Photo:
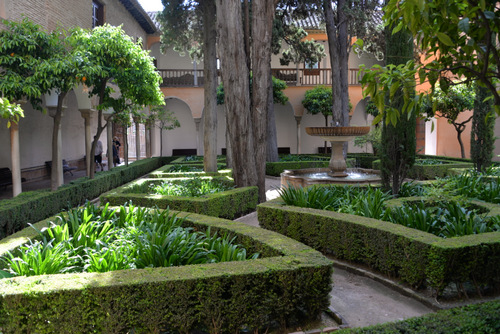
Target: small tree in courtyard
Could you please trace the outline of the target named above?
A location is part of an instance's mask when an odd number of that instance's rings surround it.
[[[156,106],[151,109],[151,114],[149,115],[148,122],[152,126],[157,126],[160,130],[160,156],[163,156],[163,130],[171,130],[175,128],[180,127],[180,124],[173,112],[168,110],[161,106]]]
[[[457,139],[459,143],[461,151],[461,157],[465,159],[465,148],[461,136],[466,126],[471,120],[472,116],[461,122],[458,121],[458,118],[461,113],[466,111],[470,111],[474,108],[475,90],[469,86],[461,83],[460,85],[452,86],[446,93],[438,87],[434,90],[434,94],[430,98],[428,102],[424,104],[423,112],[426,112],[428,116],[432,116],[434,114],[433,110],[435,110],[438,116],[446,118],[449,124],[453,125],[457,133]]]
[[[11,136],[11,150],[18,150],[19,144],[18,126],[16,116],[12,120],[10,113],[20,109],[14,106],[19,102],[27,98],[35,109],[42,110],[40,97],[50,89],[45,81],[38,80],[35,76],[41,62],[51,57],[53,46],[58,42],[54,35],[42,31],[40,26],[35,24],[27,19],[24,19],[20,22],[2,21],[6,28],[0,31],[0,97],[8,99],[3,101],[3,115],[9,119],[12,124],[10,128]],[[12,154],[13,196],[17,196],[21,191],[21,175],[19,155]]]
[[[393,93],[392,97],[387,99],[387,105],[394,110],[398,112],[400,116],[396,124],[389,121],[386,114],[383,115],[382,136],[381,168],[382,186],[387,190],[391,189],[394,195],[398,194],[401,185],[406,176],[408,170],[413,165],[415,160],[416,140],[416,113],[412,112],[408,113],[403,112],[405,103],[404,98],[405,92],[398,87]],[[404,63],[413,58],[413,42],[411,34],[404,30],[394,34],[386,33],[386,63],[389,65],[396,65]]]
[[[104,25],[95,28],[90,32],[82,31],[76,36],[78,47],[89,52],[89,63],[101,66],[102,70],[98,73],[89,76],[86,82],[91,88],[90,94],[99,96],[98,108],[97,129],[91,149],[91,157],[94,157],[97,142],[105,128],[111,124],[113,116],[103,124],[103,110],[119,105],[135,105],[139,106],[150,105],[164,105],[163,96],[159,87],[161,79],[154,66],[153,60],[146,51],[142,49],[140,43],[134,43],[130,36],[126,35],[122,28]],[[94,168],[95,162],[91,158],[90,178],[94,178]],[[111,88],[111,83],[117,88]],[[119,110],[127,110],[125,107]]]

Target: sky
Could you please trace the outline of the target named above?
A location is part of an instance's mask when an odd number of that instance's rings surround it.
[[[161,0],[138,0],[138,1],[144,9],[146,11],[159,11],[163,10],[163,6]]]

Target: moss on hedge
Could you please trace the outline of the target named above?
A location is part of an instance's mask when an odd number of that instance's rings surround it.
[[[478,287],[500,288],[500,233],[495,232],[445,239],[400,225],[375,219],[314,209],[286,206],[279,198],[259,205],[257,209],[259,222],[262,227],[281,233],[340,259],[364,264],[387,275],[399,278],[416,288],[425,283],[432,287],[438,294],[450,283],[474,282]]]
[[[21,277],[0,280],[0,324],[3,333],[35,332],[40,333],[101,333],[122,332],[133,329],[137,332],[157,332],[165,329],[186,332],[196,328],[221,333],[236,332],[244,326],[252,330],[264,328],[277,324],[291,324],[305,318],[316,318],[329,304],[329,292],[331,288],[332,263],[318,252],[304,245],[278,234],[235,222],[194,214],[178,213],[187,219],[187,225],[202,229],[232,233],[245,248],[262,252],[265,257],[255,260],[164,268],[152,268],[136,270],[126,270],[104,273],[67,274]],[[4,251],[24,242],[23,238],[37,233],[33,230],[25,230],[0,242],[0,249]],[[40,227],[48,222],[40,222]]]
[[[170,209],[197,213],[217,217],[229,219],[234,219],[255,210],[258,203],[258,187],[249,187],[239,188],[217,193],[205,195],[202,197],[193,197],[173,196],[148,194],[148,184],[161,182],[162,179],[155,178],[153,179],[142,179],[131,182],[121,187],[112,190],[102,195],[100,199],[102,203],[109,203],[112,205],[122,205],[127,202],[131,202],[135,205],[149,207],[170,208]],[[138,192],[142,189],[142,193]]]

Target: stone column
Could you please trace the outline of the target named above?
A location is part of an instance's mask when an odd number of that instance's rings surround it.
[[[141,142],[140,141],[140,124],[138,119],[136,118],[134,118],[135,127],[136,131],[136,161],[140,160],[140,155],[141,151],[140,146]]]
[[[302,116],[294,116],[297,124],[296,134],[297,140],[297,154],[301,154],[301,136],[300,127]]]
[[[194,121],[195,121],[196,131],[196,135],[197,151],[197,155],[203,155],[203,146],[200,142],[201,138],[200,133],[200,126],[202,118],[195,118]]]
[[[81,109],[78,111],[80,111],[82,118],[84,118],[85,143],[85,153],[86,159],[85,157],[86,169],[86,175],[88,176],[90,175],[91,153],[91,141],[92,141],[91,137],[90,118],[93,110],[89,109]]]
[[[21,173],[20,158],[19,130],[19,126],[17,123],[11,122],[10,132],[11,150],[11,165],[13,189],[13,197],[15,197],[21,193],[22,191]]]
[[[152,154],[151,141],[151,123],[149,120],[145,125],[145,140],[146,156],[147,158],[151,158]]]
[[[193,60],[194,79],[194,87],[198,87],[198,77],[197,68],[197,64],[196,55]]]
[[[62,124],[59,124],[59,128],[57,129],[58,135],[57,133],[57,137],[56,157],[57,157],[56,161],[52,161],[52,170],[57,169],[58,171],[56,185],[52,185],[52,186],[58,187],[64,184],[64,175],[62,163]],[[48,107],[48,112],[50,117],[55,118],[56,116],[56,107]],[[62,110],[61,115],[61,122],[64,112]],[[52,173],[50,177],[52,180]]]

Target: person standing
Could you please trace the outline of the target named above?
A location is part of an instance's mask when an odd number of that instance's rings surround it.
[[[121,144],[119,141],[117,136],[114,136],[113,139],[113,160],[114,166],[120,164],[119,151]]]
[[[102,171],[103,171],[102,158],[103,149],[102,142],[99,140],[98,140],[96,145],[95,154],[96,172],[97,170],[97,166],[100,166],[101,170]]]

